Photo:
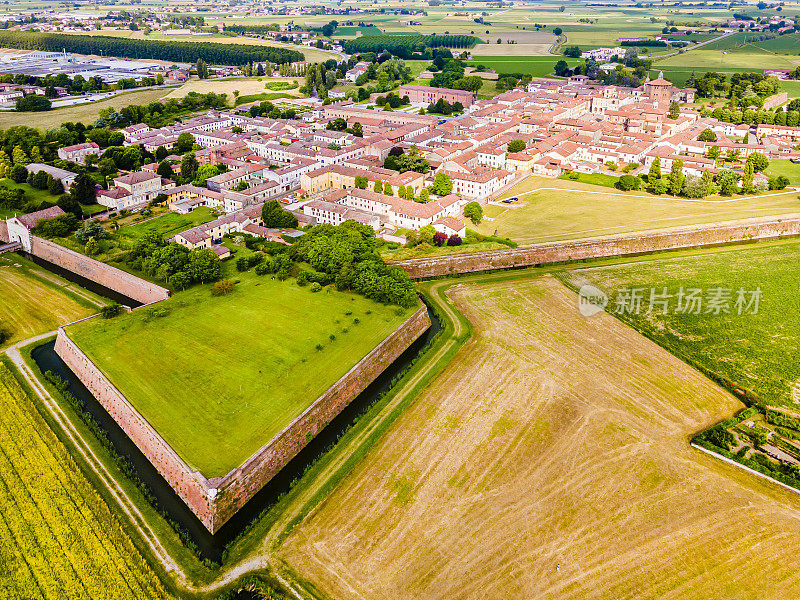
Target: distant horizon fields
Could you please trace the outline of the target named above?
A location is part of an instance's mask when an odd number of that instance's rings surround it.
[[[97,317],[66,328],[69,336],[101,370],[190,467],[198,469],[206,478],[221,477],[238,467],[291,422],[411,315],[413,311],[376,303],[361,296],[328,288],[316,294],[292,281],[283,282],[242,272],[233,293],[212,298],[209,286],[197,286],[156,305],[108,320]]]

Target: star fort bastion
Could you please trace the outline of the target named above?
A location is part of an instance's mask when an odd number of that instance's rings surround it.
[[[110,377],[73,341],[71,328],[79,323],[59,328],[54,350],[114,419],[209,531],[215,533],[286,465],[334,418],[427,330],[431,323],[425,306],[421,304],[416,310],[330,387],[315,399],[308,402],[305,409],[276,435],[264,440],[263,445],[245,461],[221,477],[206,477],[197,469],[191,467],[113,383]],[[313,373],[313,366],[305,372]]]

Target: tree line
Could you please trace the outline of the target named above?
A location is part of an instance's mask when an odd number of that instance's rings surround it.
[[[138,59],[152,59],[190,63],[194,63],[201,58],[207,62],[215,64],[238,65],[249,62],[260,62],[267,61],[279,64],[304,61],[303,54],[293,49],[235,44],[224,44],[209,42],[182,42],[131,39],[105,36],[70,35],[64,34],[15,31],[0,31],[0,47],[19,49],[56,52],[65,51],[83,54],[99,54]]]
[[[378,35],[362,36],[353,40],[346,41],[344,47],[346,52],[352,54],[367,52],[374,52],[378,53],[386,51],[400,58],[409,59],[415,54],[424,54],[426,50],[441,47],[464,48],[470,48],[481,41],[477,37],[469,35],[427,35],[415,34],[411,35]]]

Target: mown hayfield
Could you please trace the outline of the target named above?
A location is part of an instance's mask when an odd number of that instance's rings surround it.
[[[331,286],[317,294],[295,283],[247,273],[237,273],[236,290],[225,296],[213,297],[208,286],[195,286],[150,309],[144,309],[109,320],[94,318],[67,328],[68,334],[187,463],[208,477],[221,477],[242,463],[277,434],[408,318],[412,311],[376,303],[360,295],[335,291]]]
[[[752,69],[762,71],[768,64],[769,68],[794,70],[800,63],[800,57],[772,53],[753,46],[749,46],[741,51],[725,51],[708,49],[704,47],[681,54],[676,54],[656,61],[653,66],[654,70],[670,67],[679,67],[683,69],[700,69],[726,71]]]
[[[151,568],[134,545],[122,525],[91,485],[69,454],[38,413],[7,367],[0,364],[0,467],[0,598],[9,599],[95,600],[106,598],[139,600],[168,598],[168,594]]]
[[[798,498],[690,448],[688,437],[742,405],[676,358],[606,314],[586,319],[576,311],[576,296],[552,278],[521,278],[503,283],[465,283],[451,288],[450,295],[475,327],[472,340],[390,428],[376,446],[288,538],[282,555],[290,567],[330,598],[518,599],[635,598],[639,599],[758,598],[796,597],[800,590],[800,576],[794,566]]]
[[[56,330],[59,326],[96,313],[104,303],[101,298],[37,266],[33,263],[13,253],[0,256],[0,328],[8,337],[5,344],[0,343],[0,348],[45,333]]]
[[[171,88],[165,87],[120,93],[108,99],[67,107],[57,108],[44,112],[32,113],[9,111],[0,111],[0,129],[6,129],[13,126],[22,125],[36,128],[43,130],[60,127],[64,122],[82,122],[86,124],[93,124],[98,118],[101,110],[108,107],[119,109],[133,104],[145,105],[160,99],[171,92]]]
[[[488,205],[484,211],[487,218],[475,229],[484,234],[497,233],[523,244],[584,238],[677,226],[706,223],[769,215],[800,212],[800,202],[796,191],[759,197],[717,201],[695,202],[662,196],[653,196],[640,191],[627,193],[598,186],[569,181],[530,177],[502,196],[519,196],[520,202],[510,205]]]
[[[800,242],[790,241],[746,247],[736,247],[673,258],[665,256],[618,266],[579,270],[570,274],[569,279],[576,287],[588,281],[603,290],[613,299],[622,297],[619,290],[624,288],[645,290],[641,312],[621,312],[620,317],[659,344],[694,364],[698,364],[755,393],[768,403],[796,407],[800,402],[800,306],[797,300],[797,282],[800,272]],[[682,287],[687,294],[690,289],[702,290],[698,314],[678,311],[678,293]],[[660,295],[666,286],[669,295],[669,314],[663,314],[662,305],[655,304],[652,312],[648,311],[651,287]],[[728,290],[723,308],[717,309],[710,299],[718,288]],[[746,305],[751,299],[750,291],[760,289],[760,299],[756,314]],[[741,310],[736,304],[740,288],[746,292]],[[623,306],[611,303],[608,310],[622,310]]]
[[[226,94],[231,105],[235,102],[234,91],[238,91],[240,96],[245,96],[272,92],[265,84],[280,82],[292,83],[298,81],[301,86],[304,78],[262,77],[253,77],[251,78],[242,78],[195,80],[191,80],[180,87],[173,90],[165,97],[170,98],[182,98],[193,92],[204,94],[209,92]],[[293,96],[301,96],[300,92],[296,89],[281,90],[282,93]]]

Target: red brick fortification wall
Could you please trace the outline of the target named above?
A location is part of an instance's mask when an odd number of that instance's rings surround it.
[[[240,467],[232,471],[220,480],[211,480],[211,484],[219,487],[220,491],[217,501],[217,528],[223,524],[285,466],[293,458],[335,417],[416,340],[430,327],[426,306],[421,306],[413,315],[322,395],[295,420]]]
[[[63,329],[59,329],[55,347],[57,353],[103,406],[210,532],[215,533],[254,495],[259,491],[336,416],[371,383],[431,325],[425,306],[421,306],[413,315],[324,393],[304,412],[242,465],[221,478],[207,480],[198,472],[190,468],[127,400],[123,395],[75,344]]]
[[[169,290],[154,284],[121,270],[44,239],[31,235],[31,254],[75,273],[144,304],[165,300],[169,297]]]
[[[213,524],[214,508],[208,497],[208,482],[199,472],[192,470],[138,412],[90,359],[79,349],[61,327],[56,338],[55,351],[76,375],[113,418],[207,528],[211,529]]]
[[[422,278],[571,261],[598,258],[640,254],[654,252],[733,243],[751,240],[766,240],[800,235],[800,215],[792,214],[785,217],[770,217],[666,230],[657,232],[615,236],[579,241],[570,241],[541,244],[511,249],[396,261],[392,264],[402,268],[413,278]]]
[[[9,240],[6,221],[0,219],[0,242],[7,243]]]

